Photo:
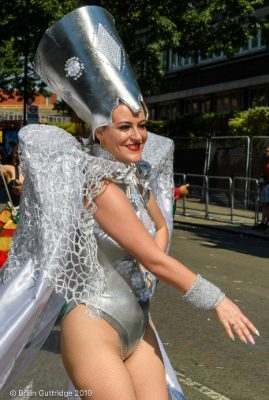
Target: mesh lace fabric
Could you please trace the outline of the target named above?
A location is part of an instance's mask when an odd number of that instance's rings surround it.
[[[145,147],[143,151],[143,159],[147,160],[152,169],[150,173],[154,175],[150,183],[155,195],[156,199],[158,199],[160,195],[164,195],[172,204],[173,202],[173,196],[174,180],[173,167],[174,145],[173,140],[148,132],[148,138]],[[158,181],[156,180],[158,175]]]
[[[3,276],[4,281],[14,274],[27,259],[31,258],[34,265],[35,276],[37,280],[41,269],[45,271],[48,278],[55,288],[56,292],[60,292],[68,302],[74,300],[78,305],[82,299],[94,316],[98,316],[98,300],[106,285],[106,279],[102,266],[98,263],[96,242],[93,232],[93,217],[96,207],[93,200],[101,189],[101,182],[104,178],[112,180],[119,177],[123,179],[130,174],[130,168],[124,164],[92,156],[82,151],[81,147],[77,140],[60,128],[41,125],[30,125],[20,131],[21,162],[25,178],[21,204],[21,216]],[[88,202],[87,211],[84,206],[83,201],[86,196]]]

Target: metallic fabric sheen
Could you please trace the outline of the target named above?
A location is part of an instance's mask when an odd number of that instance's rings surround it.
[[[39,125],[30,125],[22,130],[20,138],[23,138],[23,163],[26,170],[24,191],[22,199],[22,215],[9,261],[0,272],[0,352],[0,387],[7,388],[25,369],[45,341],[66,298],[73,299],[77,305],[83,301],[83,294],[88,290],[92,291],[91,284],[95,287],[101,277],[106,276],[106,284],[104,290],[95,292],[98,298],[97,304],[101,317],[105,317],[118,331],[122,341],[124,357],[132,352],[143,336],[149,316],[149,302],[155,288],[156,278],[141,266],[116,243],[103,232],[93,220],[94,208],[85,213],[82,201],[83,196],[87,195],[89,200],[97,194],[98,182],[105,177],[112,180],[124,191],[131,202],[139,218],[150,233],[154,236],[154,226],[145,208],[149,183],[152,178],[150,168],[146,171],[134,165],[127,166],[112,160],[97,147],[93,155],[88,154],[80,148],[75,139],[59,128]],[[168,389],[171,399],[185,399],[160,340],[156,333],[166,369]],[[162,163],[159,168],[157,160],[154,167],[157,172],[156,190],[161,177],[166,175],[167,163]],[[166,189],[161,191],[168,204],[170,196],[170,182]],[[79,266],[83,270],[83,274],[73,274]],[[153,140],[151,144],[151,151],[157,155]],[[161,144],[155,134],[151,139],[156,139],[157,147]],[[141,186],[146,188],[144,197],[141,196]],[[149,290],[146,284],[149,280],[153,283]],[[73,234],[74,229],[80,231],[80,235]],[[87,297],[87,305],[91,305],[91,299]],[[167,153],[162,159],[171,159]],[[95,260],[95,247],[97,251]]]
[[[183,300],[188,302],[197,308],[207,311],[215,309],[223,300],[226,295],[216,286],[202,277],[200,274],[198,274],[194,283],[190,289],[182,296]]]
[[[127,104],[129,108],[135,112],[140,111],[142,106],[147,110],[122,43],[115,28],[113,17],[103,8],[96,6],[84,6],[73,11],[65,16],[48,29],[43,36],[39,44],[33,63],[34,68],[43,81],[73,109],[81,119],[89,124],[92,128],[93,135],[97,127],[112,123],[111,114],[120,101]]]

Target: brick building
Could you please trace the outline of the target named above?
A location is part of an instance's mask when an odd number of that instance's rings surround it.
[[[39,123],[54,122],[60,122],[64,121],[68,118],[58,113],[58,111],[54,110],[54,105],[57,99],[57,95],[53,94],[49,97],[45,97],[41,95],[36,96],[35,100],[32,105],[38,106],[39,114]],[[15,94],[13,98],[9,98],[1,102],[0,103],[0,121],[23,121],[23,100]]]

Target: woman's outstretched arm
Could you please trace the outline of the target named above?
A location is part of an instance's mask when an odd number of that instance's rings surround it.
[[[96,200],[97,210],[94,217],[103,230],[117,242],[139,262],[155,275],[184,294],[194,287],[197,281],[197,277],[191,270],[175,259],[167,255],[160,249],[151,236],[146,230],[133,209],[125,194],[114,184],[109,184],[104,191]],[[214,309],[219,319],[230,338],[233,339],[233,330],[243,342],[255,343],[251,333],[259,333],[254,325],[249,321],[235,304],[225,296],[220,304]]]

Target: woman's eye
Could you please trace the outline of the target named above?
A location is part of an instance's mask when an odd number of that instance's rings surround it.
[[[146,124],[142,124],[138,127],[143,130],[147,129],[147,128]]]
[[[126,131],[130,128],[129,125],[123,125],[119,127],[120,130],[125,131]]]

